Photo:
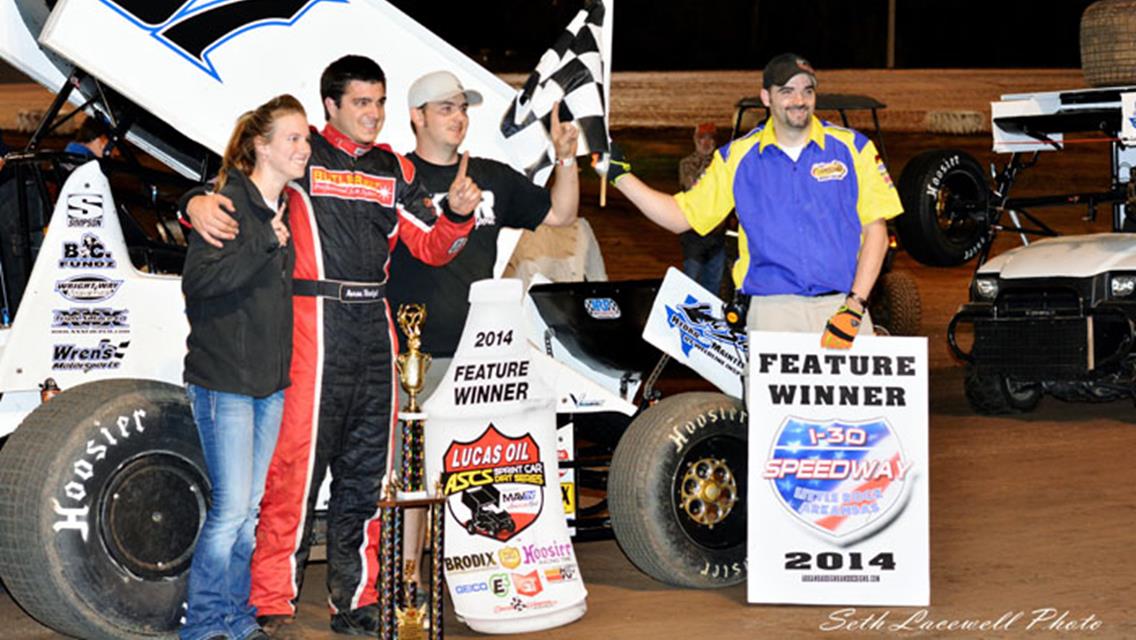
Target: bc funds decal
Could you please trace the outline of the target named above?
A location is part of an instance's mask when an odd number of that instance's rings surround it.
[[[542,510],[544,499],[545,471],[538,446],[530,434],[515,439],[504,436],[491,423],[484,433],[472,442],[453,442],[446,451],[442,480],[449,513],[470,535],[478,535],[506,542],[523,531],[536,520]]]
[[[783,423],[764,466],[762,477],[767,480],[780,503],[791,512],[799,523],[826,539],[845,544],[868,537],[885,527],[902,510],[907,498],[913,463],[903,449],[896,432],[885,418],[863,423],[834,421],[820,423],[789,417]]]

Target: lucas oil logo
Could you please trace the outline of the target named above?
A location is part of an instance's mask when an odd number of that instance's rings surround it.
[[[323,2],[347,4],[348,0],[240,0],[225,2],[214,0],[100,0],[108,7],[192,64],[215,79],[221,81],[220,75],[208,57],[216,48],[248,31],[265,26],[291,26],[314,6]]]
[[[110,251],[105,246],[98,237],[91,233],[84,233],[79,242],[65,241],[63,245],[63,256],[58,263],[61,268],[113,268],[117,265]]]
[[[902,447],[897,434],[885,418],[861,423],[838,421],[819,423],[791,417],[782,424],[762,471],[762,478],[767,480],[777,499],[797,522],[823,538],[843,545],[864,539],[884,528],[904,507],[914,478],[913,463]]]
[[[848,169],[846,165],[839,160],[835,160],[825,163],[814,163],[811,168],[810,172],[815,181],[822,182],[842,180],[848,175]]]
[[[446,451],[442,478],[448,511],[455,521],[471,535],[478,535],[502,542],[511,539],[529,527],[540,515],[545,497],[545,471],[536,442],[529,433],[517,438],[504,436],[491,423],[484,433],[472,442],[453,442]],[[506,562],[508,556],[502,555],[502,562]]]

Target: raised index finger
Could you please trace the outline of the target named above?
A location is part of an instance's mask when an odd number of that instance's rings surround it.
[[[551,127],[553,132],[557,132],[560,127],[560,116],[559,118],[560,100],[554,102],[553,107],[551,113]]]
[[[455,178],[455,183],[462,181],[466,178],[469,155],[468,151],[463,153],[459,166],[458,172]]]

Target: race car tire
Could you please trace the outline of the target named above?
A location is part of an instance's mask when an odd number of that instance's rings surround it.
[[[112,380],[87,383],[67,390],[30,413],[0,452],[0,574],[16,602],[39,622],[60,632],[78,638],[114,640],[171,637],[183,614],[188,572],[195,542],[206,512],[210,490],[199,441],[184,390],[178,386],[145,380]]]
[[[720,588],[742,583],[746,577],[746,525],[747,413],[740,401],[719,393],[695,392],[667,397],[635,418],[617,445],[611,463],[607,497],[614,536],[628,559],[643,572],[661,582],[687,588]],[[702,464],[709,464],[722,471],[723,484],[714,492],[719,501],[712,504],[719,519],[711,527],[692,518],[690,503],[683,500],[685,478]],[[710,507],[696,507],[705,515]],[[734,502],[726,508],[723,497]]]
[[[1136,83],[1136,35],[1136,0],[1099,0],[1086,7],[1081,18],[1079,35],[1082,71],[1087,85],[1095,87],[1130,85]]]
[[[908,271],[890,271],[881,275],[872,294],[869,309],[873,326],[878,329],[883,328],[887,335],[908,336],[920,336],[922,316],[921,298],[914,276]]]
[[[971,156],[961,150],[932,150],[920,153],[910,160],[901,172],[898,189],[905,213],[895,219],[896,229],[905,250],[919,262],[933,266],[954,266],[962,264],[975,257],[990,240],[989,227],[990,192],[982,166]]]
[[[964,381],[964,391],[969,404],[977,413],[985,415],[1002,415],[1029,412],[1037,407],[1042,395],[1042,390],[1035,384],[1017,383],[1002,376],[979,373],[969,366]]]

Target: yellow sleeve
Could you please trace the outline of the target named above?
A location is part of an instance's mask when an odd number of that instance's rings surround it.
[[[674,197],[694,231],[702,235],[710,233],[722,222],[734,207],[733,190],[733,172],[723,159],[720,151],[715,151],[713,159],[703,175],[689,190],[676,194]]]
[[[879,219],[889,219],[900,215],[903,211],[897,191],[884,163],[870,139],[860,152],[854,154],[859,195],[857,203],[857,211],[862,226]]]

